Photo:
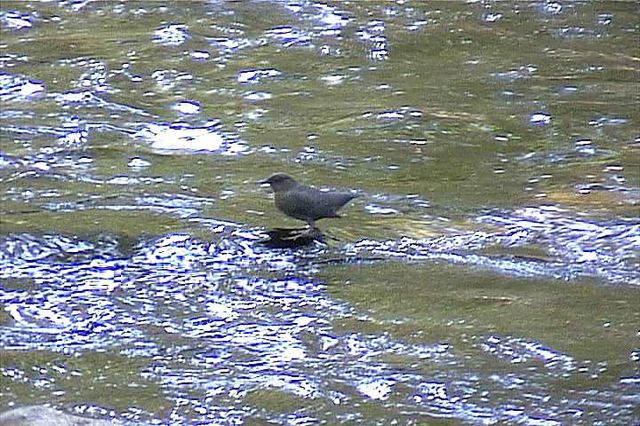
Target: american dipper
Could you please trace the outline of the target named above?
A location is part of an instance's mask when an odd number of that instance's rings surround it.
[[[343,206],[358,195],[353,193],[330,191],[325,192],[308,186],[302,185],[288,175],[281,173],[276,173],[258,183],[270,185],[275,194],[275,203],[277,208],[288,216],[301,220],[306,221],[312,231],[316,229],[315,221],[324,218],[335,218],[340,217],[336,212]]]

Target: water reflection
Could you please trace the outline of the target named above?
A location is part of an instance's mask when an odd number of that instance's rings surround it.
[[[616,348],[629,339],[622,326],[635,318],[610,319],[619,311],[627,314],[633,298],[611,302],[598,330],[572,329],[606,343],[577,355],[568,335],[553,341],[551,331],[515,333],[505,326],[531,307],[523,302],[517,316],[501,310],[514,299],[502,294],[510,284],[536,294],[563,280],[562,294],[576,286],[594,294],[583,309],[564,303],[561,311],[541,306],[543,318],[566,316],[581,322],[602,304],[601,295],[639,286],[640,225],[632,210],[639,198],[632,152],[638,145],[630,84],[638,79],[629,53],[636,18],[627,4],[543,1],[516,3],[351,2],[332,5],[311,1],[192,3],[189,10],[169,4],[62,1],[51,4],[3,3],[0,89],[1,185],[0,286],[3,395],[4,405],[43,400],[88,415],[160,424],[237,424],[254,421],[295,424],[418,424],[444,418],[469,423],[551,424],[628,422],[638,401],[637,351]],[[251,182],[273,170],[288,170],[338,187],[361,187],[367,198],[321,242],[284,247],[264,244],[287,225],[268,221]],[[505,280],[495,293],[467,299],[459,288],[446,290],[464,301],[440,306],[427,285],[451,284],[430,271],[407,283],[407,277],[427,264],[467,273],[464,290],[473,290],[484,273]],[[370,285],[365,303],[357,306],[340,290]],[[389,317],[380,312],[400,298],[401,306]],[[395,266],[399,272],[387,283],[385,274]],[[581,280],[598,282],[599,294]],[[488,321],[483,306],[498,311]],[[108,385],[119,390],[117,396],[104,392]]]
[[[17,12],[18,11],[0,11],[0,22],[4,28],[8,28],[15,31],[30,28],[33,26],[34,17],[29,14]]]
[[[172,47],[178,46],[182,44],[190,38],[187,26],[182,24],[173,24],[157,29],[153,34],[153,42]]]
[[[190,125],[186,123],[165,123],[149,124],[135,133],[134,137],[149,142],[150,146],[158,152],[168,154],[174,151],[183,153],[204,151],[232,155],[236,155],[248,151],[248,145],[227,132],[223,132],[218,121],[208,122],[202,127]]]
[[[0,291],[0,297],[12,324],[0,328],[5,351],[45,350],[67,354],[109,350],[143,361],[140,376],[161,384],[170,399],[184,401],[189,410],[178,409],[176,416],[206,420],[230,411],[237,422],[249,415],[237,404],[261,390],[275,390],[305,399],[324,400],[323,404],[351,406],[361,398],[398,404],[417,413],[457,418],[475,422],[487,419],[509,421],[531,418],[526,406],[492,407],[487,400],[471,397],[490,382],[495,393],[516,389],[527,394],[529,386],[537,387],[536,379],[500,375],[469,378],[455,368],[438,380],[402,365],[442,364],[453,368],[462,362],[454,347],[444,342],[425,345],[402,342],[385,333],[370,334],[338,329],[335,325],[339,319],[378,322],[328,295],[325,285],[313,277],[325,259],[335,265],[336,253],[325,245],[295,250],[272,250],[259,244],[260,232],[223,226],[215,241],[207,244],[182,233],[140,242],[130,255],[124,256],[116,239],[107,238],[93,242],[53,235],[16,234],[3,237],[0,254],[2,281],[12,284]],[[394,258],[459,260],[512,273],[554,274],[558,271],[591,272],[627,282],[633,277],[629,256],[637,247],[638,225],[607,227],[559,218],[557,211],[522,211],[520,219],[494,215],[478,218],[483,222],[501,222],[510,229],[506,234],[479,234],[427,241],[361,242],[347,249],[345,255],[361,257],[364,251]],[[478,344],[485,352],[510,363],[527,365],[541,361],[550,374],[570,375],[578,368],[574,359],[536,341],[494,335],[481,338]],[[518,245],[549,234],[554,228],[547,219],[536,221],[537,216],[550,214],[567,228],[556,230],[568,239],[558,243],[573,250],[563,253],[575,267],[542,264],[516,258],[499,260],[459,251],[478,250],[493,244]],[[215,411],[190,394],[201,391],[217,401]],[[617,246],[591,246],[612,232],[616,233]],[[548,415],[563,419],[562,412],[540,401]],[[14,380],[23,373],[7,367],[2,374]],[[404,360],[399,366],[384,359]],[[581,260],[587,249],[592,256]],[[373,260],[364,255],[362,262]]]
[[[260,81],[265,78],[279,77],[282,73],[275,69],[257,69],[255,70],[243,70],[238,73],[237,80],[240,83],[256,83]]]
[[[43,82],[32,80],[28,80],[21,77],[5,73],[0,73],[0,101],[4,102],[19,101],[27,101],[38,95],[42,95],[45,90]]]

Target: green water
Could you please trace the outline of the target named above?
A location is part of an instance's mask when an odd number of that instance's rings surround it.
[[[420,358],[409,351],[371,350],[371,358],[340,358],[346,371],[376,365],[447,384],[447,405],[422,408],[409,381],[396,380],[390,395],[381,399],[361,397],[335,363],[325,377],[317,330],[300,336],[315,361],[300,361],[300,374],[346,397],[336,404],[327,393],[304,397],[285,387],[242,385],[237,396],[213,393],[209,384],[187,387],[183,394],[210,410],[206,415],[180,405],[171,376],[152,372],[153,355],[123,355],[118,344],[66,354],[60,349],[18,349],[6,343],[0,351],[0,411],[19,404],[50,403],[66,410],[95,405],[106,409],[85,414],[143,422],[157,419],[161,424],[221,421],[219,406],[235,407],[246,424],[273,424],[307,416],[322,424],[433,424],[531,421],[536,418],[580,424],[630,424],[638,420],[640,294],[637,287],[638,207],[640,200],[638,3],[630,1],[566,2],[327,2],[347,18],[337,35],[322,17],[322,7],[307,2],[91,2],[74,12],[74,2],[1,2],[0,72],[43,83],[45,91],[36,97],[1,98],[0,235],[57,235],[94,242],[113,237],[122,258],[129,258],[154,238],[180,232],[196,240],[218,244],[233,234],[215,231],[202,219],[232,222],[244,230],[302,226],[274,209],[272,197],[255,182],[279,170],[316,186],[358,190],[363,195],[343,210],[343,218],[319,222],[330,238],[320,268],[303,262],[290,275],[243,266],[229,278],[261,276],[272,279],[299,274],[325,286],[324,296],[355,311],[326,319],[336,334],[389,339],[410,346],[448,344],[449,362]],[[466,261],[436,257],[410,260],[376,251],[367,262],[352,261],[345,248],[362,241],[399,241],[403,238],[448,238],[497,231],[500,227],[477,218],[491,211],[519,219],[517,211],[554,207],[561,212],[530,227],[533,233],[548,224],[546,237],[512,245],[491,241],[476,247],[455,246],[452,252]],[[133,133],[152,123],[177,123],[201,128],[208,119],[220,119],[220,128],[245,144],[245,152],[193,152],[187,148],[164,152]],[[163,323],[189,317],[168,302],[157,323],[143,324],[139,342],[154,341],[163,349],[167,369],[186,367],[193,382],[199,374],[217,383],[210,367],[195,367],[170,351],[196,351],[208,343],[165,331]],[[3,277],[0,325],[10,331],[22,327],[10,307],[14,289],[37,295],[46,278],[26,273]],[[615,231],[581,245],[581,236],[566,235],[575,219]],[[170,24],[186,24],[189,38],[175,46],[154,40],[154,31]],[[88,134],[82,142],[65,142],[57,138],[74,115]],[[520,258],[537,265],[547,261],[562,272],[530,276],[520,273]],[[282,74],[251,83],[238,82],[241,71],[273,68]],[[58,95],[88,90],[106,103],[62,102]],[[610,257],[599,257],[590,272],[572,273],[589,256],[592,241]],[[11,11],[29,15],[34,22],[32,28],[12,29],[7,20]],[[290,45],[269,31],[287,24],[303,33]],[[514,262],[514,271],[470,260],[473,254]],[[199,114],[180,114],[171,107],[183,99],[199,102]],[[626,258],[622,274],[614,275],[606,266]],[[542,347],[572,360],[549,362]],[[120,287],[112,297],[120,302],[135,285]],[[188,288],[186,296],[197,307],[202,293]],[[551,119],[542,126],[530,121],[537,112]],[[129,164],[134,157],[150,163],[139,171]],[[225,50],[218,42],[228,37],[240,46]],[[562,249],[573,250],[576,244],[583,254],[564,258]],[[267,100],[247,99],[249,92],[269,93]],[[206,50],[210,57],[197,62],[189,54]],[[503,414],[510,407],[529,417]],[[52,372],[55,365],[64,365],[64,373]],[[288,309],[275,303],[269,309]],[[196,272],[211,273],[204,265]]]

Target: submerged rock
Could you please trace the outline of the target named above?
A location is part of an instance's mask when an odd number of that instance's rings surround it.
[[[70,415],[51,407],[39,405],[30,406],[15,408],[0,414],[0,425],[5,426],[110,426],[122,424],[119,422],[87,418]]]
[[[277,228],[266,231],[268,238],[259,241],[259,243],[271,248],[295,248],[310,245],[316,242],[324,243],[325,242],[323,234],[316,228],[290,229]]]

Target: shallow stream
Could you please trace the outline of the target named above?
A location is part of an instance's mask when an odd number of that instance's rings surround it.
[[[640,174],[638,4],[632,1],[433,2],[411,1],[102,2],[77,0],[44,2],[2,1],[0,10],[0,412],[16,406],[47,404],[73,414],[134,424],[187,425],[291,424],[518,424],[535,425],[640,423]],[[320,188],[355,189],[361,196],[342,210],[342,218],[319,221],[326,242],[289,250],[262,245],[269,229],[303,225],[277,211],[270,193],[255,183],[276,171]]]

